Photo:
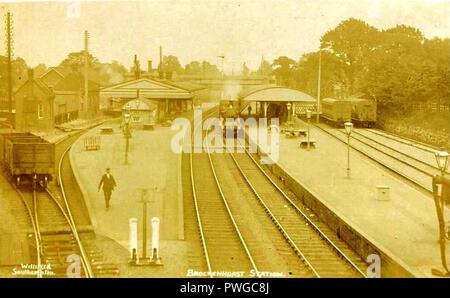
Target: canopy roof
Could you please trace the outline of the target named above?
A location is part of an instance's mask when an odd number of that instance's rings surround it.
[[[166,81],[162,81],[143,78],[122,83],[104,88],[100,89],[100,95],[119,98],[135,98],[138,93],[140,97],[151,99],[191,99],[193,96],[193,91],[203,87],[194,86],[191,84],[177,82],[177,83]]]
[[[271,102],[300,102],[315,103],[316,99],[313,97],[305,93],[298,90],[284,87],[269,86],[271,87],[261,87],[243,92],[239,97],[244,101],[248,101]]]

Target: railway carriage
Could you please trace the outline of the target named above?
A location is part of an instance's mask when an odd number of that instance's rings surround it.
[[[376,123],[377,117],[377,108],[376,101],[368,99],[366,99],[353,97],[348,99],[351,104],[352,112],[351,110],[352,121],[361,126],[367,127],[371,127]]]
[[[334,98],[326,98],[322,100],[322,113],[321,117],[326,121],[331,123],[331,124],[340,126],[344,123],[351,120],[351,105],[349,101],[333,99]]]
[[[39,183],[45,187],[49,181],[53,179],[55,168],[55,155],[54,144],[49,142],[38,136],[27,133],[14,133],[12,134],[4,134],[0,135],[0,155],[2,166],[6,171],[16,182],[18,186],[24,181],[30,181],[34,187]]]

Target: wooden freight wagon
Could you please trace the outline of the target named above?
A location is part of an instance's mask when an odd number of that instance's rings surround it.
[[[362,126],[371,127],[376,123],[377,119],[377,104],[375,100],[366,99],[360,98],[353,98],[348,99],[352,106],[352,120],[357,124]]]
[[[47,141],[40,137],[30,134],[7,134],[1,135],[1,161],[3,166],[9,175],[15,180],[17,185],[20,185],[22,181],[31,181],[34,187],[39,183],[44,186],[53,178],[55,167],[55,155],[54,144]]]
[[[326,98],[322,100],[322,113],[321,117],[332,124],[336,126],[342,126],[344,122],[351,121],[351,105],[349,101],[333,99],[331,98]]]

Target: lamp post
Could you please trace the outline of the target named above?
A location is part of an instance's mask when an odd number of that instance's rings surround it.
[[[345,130],[347,134],[347,178],[350,178],[350,137],[353,127],[353,123],[349,122],[345,122],[344,124]]]
[[[318,81],[317,100],[317,104],[316,113],[317,111],[316,118],[316,123],[319,123],[320,119],[321,105],[321,72],[322,68],[321,64],[322,60],[322,46],[320,46],[319,51],[319,56],[318,75]]]
[[[291,120],[291,111],[290,113],[292,106],[293,105],[289,102],[286,104],[288,112],[288,116],[287,121],[290,122]]]
[[[126,114],[124,114],[124,119],[125,123],[124,132],[126,142],[125,147],[125,164],[128,164],[128,159],[129,143],[130,133],[130,129],[129,125],[131,116],[129,112],[128,110]]]
[[[448,231],[446,231],[445,215],[445,201],[450,199],[450,179],[445,177],[445,173],[449,164],[449,158],[450,154],[446,151],[440,150],[435,153],[435,156],[438,167],[441,172],[441,175],[437,175],[433,177],[433,194],[439,226],[439,240],[441,257],[442,265],[444,268],[445,272],[440,272],[442,271],[436,269],[432,269],[432,275],[450,277],[450,272],[447,265],[446,254],[446,241],[449,238]],[[441,190],[439,195],[439,185],[441,185]]]
[[[306,111],[307,125],[307,149],[309,152],[310,148],[310,121],[312,113],[311,110],[307,109]]]
[[[439,168],[441,172],[441,176],[444,176],[449,164],[449,158],[450,154],[447,152],[442,150],[440,151],[435,152],[435,156],[438,167]]]

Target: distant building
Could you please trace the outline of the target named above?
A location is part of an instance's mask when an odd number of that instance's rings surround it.
[[[67,74],[67,70],[65,68],[59,67],[51,67],[39,77],[40,80],[49,87],[53,87],[57,85]]]
[[[66,74],[64,78],[57,83],[53,88],[55,95],[55,115],[57,124],[75,119],[81,116],[88,117],[94,117],[98,115],[99,109],[99,93],[100,87],[98,83],[88,80],[88,87],[89,90],[87,103],[85,103],[84,96],[84,75],[74,67],[71,73]]]
[[[14,94],[16,108],[15,125],[16,131],[21,132],[26,132],[30,131],[37,132],[44,132],[51,131],[54,126],[54,102],[55,94],[50,88],[39,79],[34,78],[33,71],[31,68],[28,72],[28,79]]]
[[[160,120],[190,109],[195,105],[204,101],[208,91],[205,87],[190,83],[142,78],[103,88],[100,91],[100,110],[105,113],[120,115],[124,104],[133,99],[144,99],[149,101],[157,106],[156,120]]]

